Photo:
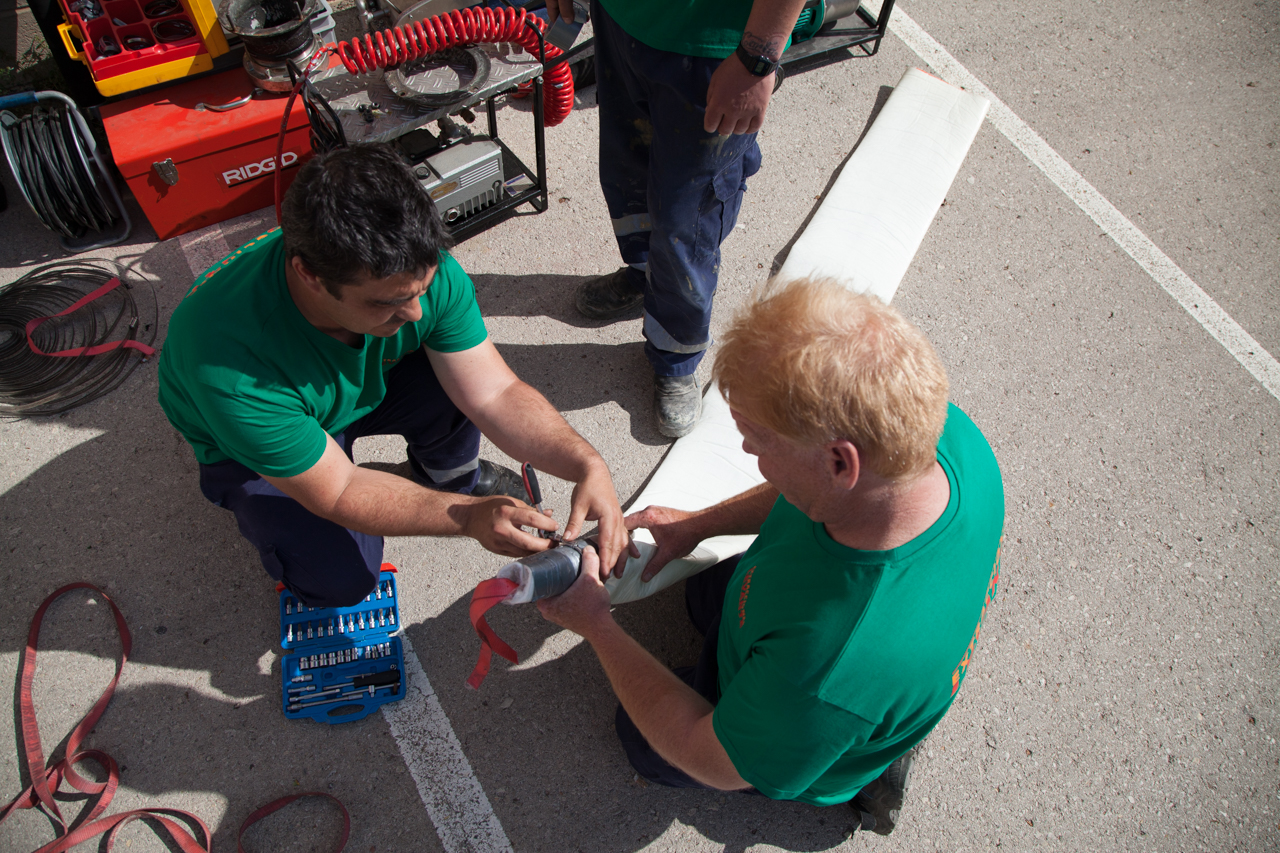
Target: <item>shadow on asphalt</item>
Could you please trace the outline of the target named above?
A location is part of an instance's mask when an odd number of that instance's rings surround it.
[[[467,625],[467,598],[461,598],[436,618],[408,628],[416,652],[515,850],[588,851],[595,853],[628,853],[642,849],[677,825],[707,838],[736,853],[763,842],[790,851],[824,850],[839,845],[852,825],[852,812],[843,807],[823,808],[727,793],[669,789],[638,780],[613,731],[616,700],[593,652],[582,642],[538,665],[513,668],[500,658],[478,692],[464,686],[479,647],[474,635],[458,654],[459,625]],[[615,618],[666,666],[694,663],[702,640],[687,620],[681,583],[650,598],[616,609]],[[534,605],[490,610],[490,624],[527,661],[561,630],[543,619]],[[665,839],[679,849],[680,836]]]

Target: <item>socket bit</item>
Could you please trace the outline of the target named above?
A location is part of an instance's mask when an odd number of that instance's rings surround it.
[[[313,627],[311,622],[307,622],[307,639],[309,640],[313,639]]]
[[[292,615],[292,599],[286,597],[285,606],[285,611],[287,615]]]
[[[376,599],[381,600],[383,596],[383,589],[382,582],[378,582],[376,589]]]
[[[389,613],[388,618],[391,625],[394,626],[396,625],[396,614],[394,609],[389,609]]]
[[[331,617],[329,621],[328,632],[328,636],[334,636],[334,619]]]
[[[293,626],[291,622],[287,627],[286,641],[291,643],[293,640]]]

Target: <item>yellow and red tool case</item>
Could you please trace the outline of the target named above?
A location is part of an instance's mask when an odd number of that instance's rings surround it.
[[[114,96],[211,70],[215,59],[231,50],[220,26],[211,0],[93,0],[87,3],[76,0],[59,0],[65,20],[59,27],[65,49],[88,68],[100,93],[106,96]]]
[[[237,68],[101,107],[100,111],[114,161],[160,239],[165,239],[274,204],[275,155],[287,96],[252,96],[253,83],[244,71]],[[291,182],[299,165],[311,155],[309,125],[300,98],[291,113],[283,154],[282,193]],[[244,100],[244,104],[222,111],[210,109]]]

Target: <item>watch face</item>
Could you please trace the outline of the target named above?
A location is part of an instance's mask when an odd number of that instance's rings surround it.
[[[759,77],[765,77],[774,71],[779,63],[775,62],[764,56],[752,55],[745,47],[740,44],[735,51],[741,61],[750,74]]]

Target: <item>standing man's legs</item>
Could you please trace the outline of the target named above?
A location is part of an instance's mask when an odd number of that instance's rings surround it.
[[[661,433],[675,438],[692,430],[700,411],[701,397],[694,373],[708,345],[712,299],[719,279],[720,245],[736,223],[746,178],[758,171],[761,155],[754,135],[719,136],[702,130],[707,85],[720,60],[688,56],[652,49],[626,34],[596,2],[594,7],[599,110],[601,183],[626,269],[588,282],[578,294],[579,310],[592,319],[617,319],[643,301],[646,354],[655,372],[655,408]],[[641,269],[646,273],[643,298],[635,290]]]

